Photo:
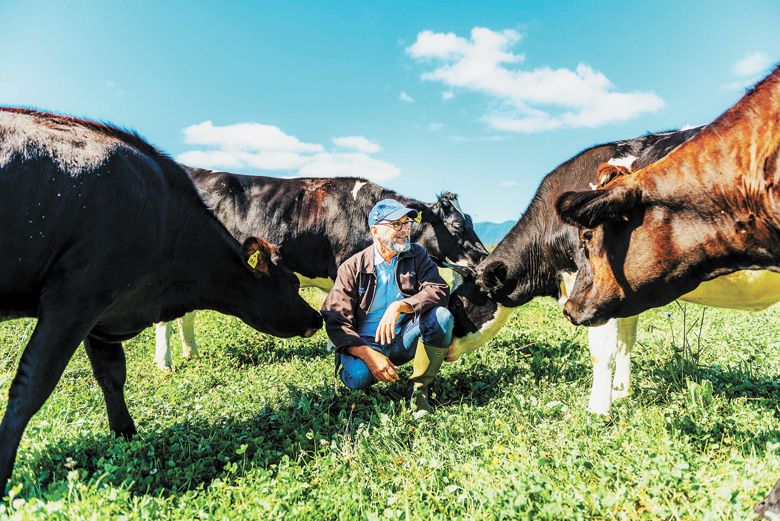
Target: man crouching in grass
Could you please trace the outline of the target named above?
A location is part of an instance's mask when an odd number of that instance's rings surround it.
[[[418,212],[392,199],[385,199],[376,203],[369,214],[368,224],[373,244],[345,261],[339,268],[334,286],[326,298],[322,310],[328,336],[336,348],[337,368],[341,366],[340,380],[350,389],[363,389],[378,381],[393,382],[398,380],[397,367],[414,359],[412,381],[412,407],[421,414],[433,411],[428,399],[429,389],[447,353],[452,337],[453,318],[447,309],[449,288],[425,249],[410,242],[411,219],[416,218]]]

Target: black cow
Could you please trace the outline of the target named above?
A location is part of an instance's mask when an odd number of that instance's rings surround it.
[[[555,210],[556,199],[564,192],[595,189],[597,167],[606,162],[640,168],[657,160],[700,131],[700,128],[651,134],[631,140],[603,144],[587,149],[556,168],[544,178],[527,210],[511,230],[476,270],[476,277],[467,277],[451,296],[449,307],[455,318],[454,339],[447,359],[451,361],[483,344],[493,336],[507,320],[513,308],[522,305],[537,296],[561,297],[566,291],[563,284],[565,274],[576,274],[580,260],[578,228],[561,221]],[[606,413],[613,399],[627,395],[630,376],[630,350],[635,338],[636,317],[611,321],[607,325],[588,331],[594,367],[594,379],[589,409],[598,413]],[[610,363],[614,358],[616,362],[616,377],[613,385]]]
[[[168,320],[194,309],[208,308],[237,316],[256,329],[280,336],[310,335],[321,326],[320,316],[299,295],[294,274],[275,265],[274,250],[264,240],[247,239],[242,247],[204,205],[187,174],[176,163],[135,135],[108,125],[22,109],[0,108],[0,286],[0,318],[37,317],[37,324],[19,362],[0,429],[0,492],[5,490],[24,428],[52,391],[82,339],[105,399],[111,431],[128,437],[137,431],[124,401],[125,359],[121,342],[132,337],[155,321]]]
[[[456,195],[448,192],[440,195],[435,203],[425,203],[405,197],[360,178],[310,178],[288,179],[242,175],[185,167],[209,207],[234,236],[261,236],[281,246],[282,257],[287,266],[298,274],[304,286],[315,286],[328,291],[332,286],[338,266],[352,255],[368,246],[372,242],[367,229],[367,216],[374,204],[384,198],[394,198],[406,205],[421,211],[422,221],[413,225],[412,240],[426,248],[434,260],[441,265],[448,260],[453,263],[476,266],[488,253],[473,230],[471,218],[460,209]],[[168,324],[157,324],[156,362],[161,369],[171,368]],[[185,357],[197,353],[194,331],[194,315],[189,314],[179,322]]]

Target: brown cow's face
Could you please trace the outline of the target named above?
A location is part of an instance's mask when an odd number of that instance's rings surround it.
[[[701,223],[692,222],[691,214],[641,202],[641,194],[626,192],[615,194],[608,190],[564,194],[558,202],[559,211],[565,220],[591,226],[579,229],[584,261],[579,268],[574,288],[564,308],[565,315],[576,325],[597,325],[613,317],[627,317],[653,307],[663,305],[695,288],[701,280],[695,278],[695,268],[699,259],[699,250],[688,247],[699,239],[696,235]]]

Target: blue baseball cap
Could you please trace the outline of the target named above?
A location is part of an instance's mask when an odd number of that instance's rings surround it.
[[[399,219],[405,215],[409,215],[410,219],[415,219],[418,214],[417,210],[406,207],[396,200],[388,198],[377,202],[371,210],[368,217],[368,225],[371,226],[375,225],[381,221],[386,220],[391,221]]]

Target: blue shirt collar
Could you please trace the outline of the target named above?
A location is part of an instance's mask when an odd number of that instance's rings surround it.
[[[375,243],[374,245],[374,265],[377,266],[381,265],[383,263],[387,262],[382,256],[378,250]],[[392,264],[392,262],[396,260],[400,254],[397,253],[391,260],[388,264]]]

